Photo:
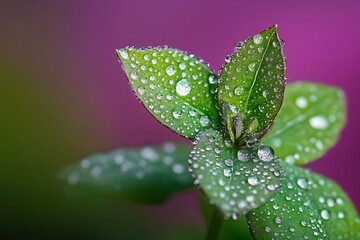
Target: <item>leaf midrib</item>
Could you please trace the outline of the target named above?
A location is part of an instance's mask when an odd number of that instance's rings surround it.
[[[261,58],[260,63],[255,74],[253,82],[249,92],[245,106],[245,110],[244,113],[246,114],[248,108],[248,104],[254,87],[257,80],[258,74],[261,67],[264,61],[264,58],[266,54],[274,34],[275,34],[276,31],[274,30],[270,37],[266,47]]]

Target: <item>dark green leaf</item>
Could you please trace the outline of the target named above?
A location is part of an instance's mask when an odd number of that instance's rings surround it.
[[[254,239],[348,239],[360,239],[360,223],[355,209],[346,195],[337,184],[327,179],[308,170],[292,165],[284,163],[284,172],[282,186],[279,190],[269,202],[252,211],[247,215],[250,228]]]
[[[289,163],[304,164],[316,159],[322,155],[331,147],[336,143],[340,132],[344,125],[345,121],[345,105],[344,92],[338,88],[317,84],[305,82],[299,82],[294,84],[288,84],[285,92],[285,96],[283,105],[272,129],[268,136],[265,137],[264,143],[273,147],[277,155]]]
[[[124,199],[144,203],[157,203],[165,201],[171,194],[189,188],[193,187],[193,182],[191,177],[187,170],[188,167],[186,162],[190,149],[184,146],[177,146],[172,143],[166,143],[160,147],[155,148],[150,146],[134,149],[121,148],[105,153],[100,153],[92,155],[84,159],[79,163],[73,165],[64,170],[61,174],[61,178],[67,181],[73,191],[78,192],[84,191],[87,193],[106,193],[118,196]]]
[[[204,63],[201,59],[195,59],[192,54],[189,55],[179,50],[163,47],[165,48],[152,48],[142,49],[126,48],[117,50],[117,54],[123,65],[123,68],[136,95],[147,109],[158,121],[181,135],[192,139],[200,132],[206,129],[219,127],[219,112],[215,95],[217,84],[217,77]]]
[[[285,62],[282,49],[283,47],[282,41],[278,38],[277,26],[274,26],[250,38],[247,41],[238,43],[238,48],[234,54],[227,59],[227,63],[221,69],[218,97],[220,106],[226,101],[235,112],[240,112],[243,120],[243,132],[240,143],[243,144],[247,140],[259,139],[268,131],[282,104],[285,81]]]
[[[227,147],[223,137],[221,133],[212,129],[199,134],[194,142],[195,146],[191,152],[189,161],[190,165],[190,169],[195,179],[195,183],[202,189],[209,199],[210,203],[214,204],[224,215],[227,218],[231,217],[235,219],[239,216],[257,207],[268,200],[276,191],[280,184],[281,175],[282,169],[280,160],[274,156],[271,148],[263,145],[250,148],[240,148]]]

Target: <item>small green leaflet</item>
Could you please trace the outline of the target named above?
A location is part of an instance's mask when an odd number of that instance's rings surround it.
[[[269,202],[250,212],[247,216],[250,229],[255,240],[270,239],[344,239],[360,239],[360,222],[355,209],[346,195],[338,185],[322,176],[316,174],[308,170],[289,164],[284,163],[283,185]]]
[[[235,53],[226,59],[226,63],[221,70],[218,97],[220,108],[226,101],[235,113],[240,111],[243,122],[243,133],[239,141],[241,146],[247,141],[257,141],[271,128],[273,121],[281,107],[285,85],[285,62],[283,52],[283,42],[278,38],[277,26],[274,26],[250,38],[244,42],[240,42]],[[223,116],[226,120],[228,116]]]
[[[306,82],[299,82],[292,84],[288,84],[286,88],[284,102],[282,107],[275,121],[275,123],[269,135],[265,137],[264,143],[273,147],[277,155],[289,163],[294,163],[299,165],[307,163],[320,157],[331,147],[335,144],[342,129],[345,123],[345,103],[344,92],[338,88]]]
[[[266,202],[276,191],[280,185],[282,169],[280,160],[274,156],[271,148],[264,145],[237,149],[228,146],[221,133],[215,130],[211,129],[199,134],[194,141],[194,147],[190,154],[189,162],[191,171],[195,180],[195,184],[199,186],[207,196],[211,204],[213,204],[224,214],[225,218],[231,218],[235,219],[253,209]]]
[[[190,150],[187,146],[178,146],[170,142],[158,147],[146,146],[139,148],[121,148],[105,153],[100,153],[92,155],[84,159],[79,163],[72,165],[61,172],[61,178],[67,181],[70,186],[70,190],[74,192],[97,193],[107,193],[128,200],[144,203],[159,203],[164,201],[173,193],[193,187],[193,181],[187,169],[188,168],[186,160]]]
[[[195,59],[192,54],[187,54],[179,50],[165,47],[137,49],[128,47],[116,51],[135,94],[151,114],[161,123],[181,135],[193,139],[200,132],[206,129],[213,128],[219,128],[220,121],[219,112],[215,95],[217,84],[217,77],[204,63],[202,59]]]

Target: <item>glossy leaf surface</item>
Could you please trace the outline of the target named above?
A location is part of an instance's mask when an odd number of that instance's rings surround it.
[[[214,204],[224,215],[227,219],[231,217],[235,219],[240,216],[257,207],[268,200],[276,191],[280,185],[281,175],[282,169],[281,162],[278,158],[274,157],[272,149],[266,146],[255,146],[251,148],[244,148],[236,149],[231,147],[227,147],[221,133],[215,130],[209,130],[199,134],[196,138],[194,147],[191,152],[189,161],[190,165],[190,169],[197,185],[202,189],[209,199],[210,203]]]
[[[285,81],[285,62],[282,49],[283,45],[278,35],[277,26],[274,26],[250,38],[244,42],[240,42],[235,53],[226,59],[226,64],[221,68],[218,98],[221,107],[225,101],[230,105],[234,112],[240,112],[243,120],[243,133],[241,137],[240,144],[244,144],[247,139],[259,139],[268,131],[282,104]]]
[[[211,128],[218,128],[220,123],[219,116],[219,112],[215,95],[217,84],[217,77],[204,63],[201,59],[195,59],[192,54],[187,54],[179,50],[165,47],[163,48],[149,48],[145,49],[125,48],[116,51],[118,56],[123,65],[123,68],[136,95],[147,109],[159,122],[173,130],[179,134],[188,138],[193,138],[201,131]]]
[[[356,211],[347,196],[337,184],[326,178],[310,171],[296,166],[284,163],[283,185],[269,202],[252,211],[247,215],[248,219],[248,223],[254,239],[339,239],[360,239],[360,223]]]
[[[141,148],[121,148],[105,153],[100,153],[92,155],[82,160],[81,162],[68,167],[61,174],[61,178],[67,181],[70,186],[70,190],[77,192],[111,194],[127,200],[144,203],[157,203],[165,201],[171,194],[193,187],[193,182],[190,174],[189,174],[186,160],[190,150],[187,146],[177,146],[173,143],[166,143],[159,147],[146,146]]]
[[[307,82],[300,82],[292,84],[288,84],[286,88],[284,102],[282,107],[271,131],[264,139],[264,143],[273,147],[277,155],[288,163],[303,164],[315,160],[321,156],[331,147],[335,144],[344,125],[345,121],[345,105],[344,92],[338,88]]]

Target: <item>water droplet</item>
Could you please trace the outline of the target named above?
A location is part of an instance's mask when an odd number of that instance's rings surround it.
[[[130,78],[134,80],[137,80],[138,78],[138,73],[135,71],[134,71],[130,73]]]
[[[184,166],[180,164],[176,163],[178,164],[174,164],[172,167],[172,171],[177,174],[180,174],[184,172]]]
[[[225,169],[224,168],[223,173],[225,177],[230,177],[231,175],[231,169]]]
[[[263,146],[259,147],[259,148],[257,152],[259,158],[263,161],[269,161],[273,160],[274,156],[274,152],[272,148],[268,146]]]
[[[209,116],[203,115],[205,116],[201,116],[200,120],[200,124],[204,127],[208,126],[210,122],[209,118],[207,117]]]
[[[243,161],[248,161],[250,158],[250,156],[248,152],[244,149],[240,149],[237,154],[237,156],[238,160]]]
[[[261,44],[263,40],[263,37],[259,34],[258,34],[254,36],[253,39],[255,44]]]
[[[307,183],[306,179],[302,178],[299,178],[297,181],[297,185],[301,188],[306,189],[307,187]]]
[[[182,111],[179,109],[175,109],[172,113],[173,117],[176,119],[180,119],[182,115]]]
[[[344,212],[339,212],[338,214],[338,218],[343,219],[345,216]]]
[[[225,165],[230,167],[233,166],[233,162],[232,159],[225,159],[224,161]]]
[[[255,176],[251,176],[253,177],[249,177],[247,180],[250,185],[254,186],[258,184],[259,182],[257,177]]]
[[[322,116],[315,116],[311,118],[310,118],[309,122],[312,127],[316,129],[320,129],[318,130],[324,129],[328,127],[328,123],[327,119]]]
[[[304,97],[298,97],[296,100],[296,104],[298,107],[303,109],[307,107],[308,103],[307,99]]]
[[[325,220],[329,220],[330,218],[330,214],[328,210],[325,209],[321,211],[321,217]]]
[[[256,64],[254,61],[252,64],[251,62],[248,66],[248,69],[252,72],[256,71],[255,70]]]
[[[187,79],[184,78],[182,79],[181,80],[177,82],[176,87],[176,93],[181,96],[185,96],[189,94],[191,90],[192,86],[191,85]]]
[[[186,65],[185,62],[180,62],[179,65],[179,69],[181,70],[185,70],[186,69]]]
[[[166,68],[166,72],[169,76],[173,76],[174,75],[176,71],[174,67],[171,65]]]
[[[125,59],[129,59],[128,53],[126,49],[120,49],[119,52],[120,52],[120,56]]]
[[[282,218],[281,217],[277,217],[276,216],[275,221],[277,224],[281,224],[282,222]]]
[[[145,89],[143,87],[139,87],[137,90],[140,95],[144,95],[145,93]]]
[[[270,93],[266,90],[265,89],[262,93],[262,94],[265,99],[268,95]]]
[[[235,88],[234,93],[234,94],[238,96],[241,95],[242,91],[243,91],[243,87],[241,86],[239,86]]]
[[[276,190],[276,186],[273,184],[269,184],[268,186],[267,184],[267,189],[271,191],[275,191]]]
[[[327,203],[328,207],[334,207],[335,206],[335,202],[332,198],[328,198],[330,199],[327,199]]]
[[[265,230],[266,232],[270,232],[271,230],[271,228],[267,226],[266,225]]]
[[[217,82],[217,80],[216,75],[212,74],[210,74],[208,80],[210,84],[216,84]]]

